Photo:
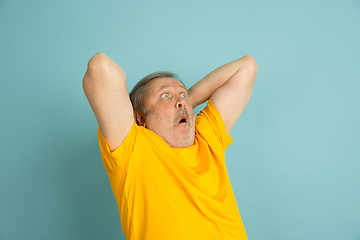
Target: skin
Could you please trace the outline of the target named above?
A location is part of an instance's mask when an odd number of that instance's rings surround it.
[[[130,130],[135,120],[142,125],[154,131],[166,141],[170,146],[179,147],[186,147],[192,145],[194,129],[193,122],[194,114],[192,108],[206,101],[211,97],[213,103],[223,119],[228,134],[246,106],[252,93],[257,73],[257,63],[252,57],[248,55],[228,63],[214,70],[192,86],[187,92],[187,97],[181,97],[181,87],[178,82],[173,79],[155,79],[146,98],[145,104],[150,111],[146,116],[133,110],[127,89],[125,72],[119,65],[103,53],[98,53],[91,58],[88,64],[88,68],[83,79],[83,89],[98,122],[101,131],[108,144],[110,152],[119,147]],[[178,114],[181,108],[187,109],[189,113],[189,120],[186,124],[176,125]],[[157,92],[164,84],[168,85],[171,95],[170,99],[163,100]],[[178,106],[179,102],[185,105]]]
[[[135,117],[139,125],[143,126],[155,132],[172,147],[181,148],[188,147],[193,144],[195,132],[195,118],[193,108],[187,93],[186,87],[179,81],[173,78],[165,77],[167,78],[157,78],[151,81],[149,84],[145,100],[145,106],[149,111],[146,116],[139,112],[135,111]]]

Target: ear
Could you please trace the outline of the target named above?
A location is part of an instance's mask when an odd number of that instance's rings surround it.
[[[142,126],[146,128],[145,116],[144,115],[142,112],[135,110],[134,111],[134,116],[136,123],[140,126]]]

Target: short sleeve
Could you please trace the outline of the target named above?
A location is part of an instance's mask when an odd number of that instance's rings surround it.
[[[108,173],[116,174],[122,172],[125,168],[132,153],[134,148],[136,132],[138,125],[134,122],[129,132],[120,146],[112,152],[109,149],[108,144],[105,139],[98,126],[98,137],[101,157],[105,168]]]
[[[224,149],[226,149],[233,141],[231,135],[226,132],[225,124],[220,114],[210,99],[207,104],[207,105],[198,115],[196,119],[196,125],[200,128],[205,129],[203,128],[210,129],[215,133],[215,134],[217,138],[223,145]]]

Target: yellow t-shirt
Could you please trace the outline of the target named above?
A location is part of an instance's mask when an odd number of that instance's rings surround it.
[[[195,138],[193,145],[187,148],[172,148],[160,137],[152,131],[134,124],[122,144],[114,152],[110,152],[106,142],[98,128],[98,132],[101,156],[109,178],[113,192],[117,202],[123,231],[127,239],[132,240],[232,240],[247,239],[246,233],[241,218],[229,179],[225,163],[225,150],[232,142],[231,135],[227,134],[223,120],[210,99],[207,105],[196,117]]]

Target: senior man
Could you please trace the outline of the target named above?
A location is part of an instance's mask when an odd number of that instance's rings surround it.
[[[126,85],[126,77],[122,68],[103,53],[98,53],[90,59],[83,81],[84,91],[98,122],[98,134],[101,156],[118,206],[123,232],[127,239],[132,240],[214,240],[248,239],[241,218],[225,165],[225,149],[233,142],[229,132],[245,108],[250,98],[257,73],[257,65],[254,59],[248,55],[217,68],[187,90],[183,83],[171,72],[158,72],[148,75],[138,82],[129,95]],[[195,117],[193,108],[208,100],[206,107]]]

